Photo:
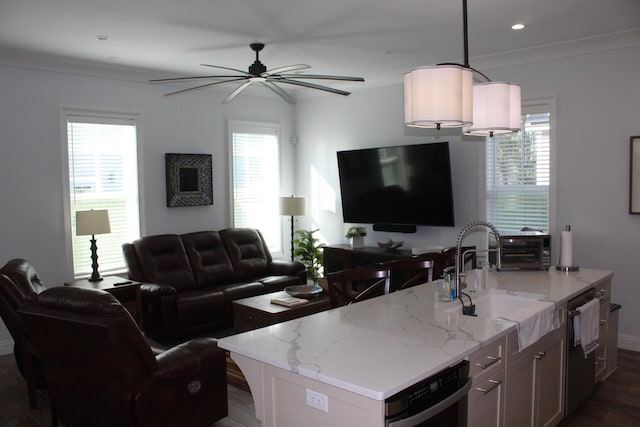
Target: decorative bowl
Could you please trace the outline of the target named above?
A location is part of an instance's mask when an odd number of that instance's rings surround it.
[[[387,249],[389,251],[393,251],[397,249],[403,245],[403,241],[397,241],[389,240],[386,242],[378,242],[378,246],[381,248]]]
[[[315,283],[311,285],[294,285],[286,287],[284,290],[286,293],[294,297],[301,298],[309,298],[318,296],[323,290],[323,288]]]

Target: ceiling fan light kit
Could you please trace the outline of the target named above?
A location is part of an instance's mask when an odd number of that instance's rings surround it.
[[[465,134],[493,137],[494,134],[506,134],[521,131],[521,89],[519,85],[502,82],[493,82],[484,74],[470,67],[468,51],[467,0],[462,0],[463,18],[464,65],[447,63],[415,68],[404,75],[404,93],[405,125],[410,127],[431,128],[438,130],[443,127],[462,127]],[[474,85],[474,78],[482,82]]]
[[[314,75],[297,73],[293,74],[286,74],[310,68],[307,64],[296,64],[279,67],[269,70],[259,59],[259,53],[266,46],[262,43],[251,43],[250,48],[256,53],[256,60],[248,67],[248,72],[239,69],[207,64],[200,65],[233,72],[233,75],[222,74],[216,75],[172,78],[150,80],[149,83],[156,84],[216,80],[211,82],[165,94],[165,96],[176,95],[227,83],[238,82],[242,83],[221,102],[224,104],[229,103],[249,86],[254,83],[258,83],[274,92],[289,104],[295,104],[295,99],[279,85],[285,84],[319,90],[341,95],[348,96],[350,92],[305,81],[303,80],[330,80],[352,82],[364,82],[364,78],[359,77],[324,75]]]

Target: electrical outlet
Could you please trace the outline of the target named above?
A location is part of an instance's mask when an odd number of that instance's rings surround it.
[[[315,408],[324,412],[328,413],[328,397],[325,395],[312,390],[306,389],[306,405]]]

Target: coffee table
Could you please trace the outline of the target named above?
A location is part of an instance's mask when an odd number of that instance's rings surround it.
[[[234,326],[236,333],[244,332],[255,329],[294,319],[330,309],[330,303],[328,295],[325,291],[314,298],[309,298],[309,302],[303,305],[292,307],[286,307],[271,303],[272,298],[280,298],[289,296],[286,292],[282,291],[232,301],[233,309]]]

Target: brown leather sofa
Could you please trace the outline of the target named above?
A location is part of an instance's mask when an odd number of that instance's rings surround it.
[[[40,293],[46,289],[31,263],[24,259],[17,258],[9,261],[0,269],[0,314],[14,341],[14,356],[20,372],[26,381],[29,401],[31,409],[38,407],[36,390],[46,390],[47,386],[43,368],[39,360],[35,356],[24,338],[24,327],[17,310],[23,305],[28,295]]]
[[[113,295],[101,290],[70,287],[55,287],[38,294],[31,294],[18,311],[25,327],[26,338],[44,365],[52,406],[52,424],[56,426],[58,421],[67,427],[151,426],[155,427],[170,426],[207,427],[228,414],[225,352],[217,346],[216,339],[200,338],[179,345],[157,355],[152,350],[132,317]]]
[[[299,262],[273,260],[262,235],[258,230],[245,228],[231,228],[218,231],[203,231],[179,235],[173,234],[147,236],[122,246],[127,264],[129,279],[142,283],[143,319],[145,333],[157,341],[165,344],[231,327],[233,323],[232,301],[239,299],[281,290],[287,286],[306,282],[304,265]]]

